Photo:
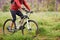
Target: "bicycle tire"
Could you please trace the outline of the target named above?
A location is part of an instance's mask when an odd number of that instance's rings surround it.
[[[33,22],[36,26],[37,30],[36,28],[35,35],[33,36],[37,36],[38,32],[38,24],[33,20],[28,20],[28,22]],[[24,28],[27,23],[26,21],[23,25]],[[24,29],[22,29],[22,33],[24,36]]]
[[[8,19],[4,22],[3,27],[3,34],[6,34],[5,30],[6,22],[7,24],[10,20],[12,23],[12,19]],[[15,32],[10,32],[12,34]]]

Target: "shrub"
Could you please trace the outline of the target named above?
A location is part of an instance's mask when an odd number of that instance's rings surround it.
[[[4,5],[3,8],[3,12],[5,12],[9,11],[9,5]]]

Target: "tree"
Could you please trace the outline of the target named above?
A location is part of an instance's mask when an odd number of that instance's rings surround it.
[[[55,6],[57,12],[58,10],[58,0],[56,0],[55,2]]]
[[[2,10],[3,9],[3,5],[4,5],[6,1],[4,0],[0,0],[0,9]]]

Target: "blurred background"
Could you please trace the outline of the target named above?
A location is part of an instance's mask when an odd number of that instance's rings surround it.
[[[60,0],[27,0],[30,5],[32,10],[36,11],[34,12],[41,11],[60,11]],[[0,0],[0,10],[3,11],[8,11],[10,6],[10,1],[12,0]],[[32,8],[33,8],[34,9],[32,9]]]
[[[39,35],[38,33],[37,37],[33,38],[28,35],[23,35],[25,36],[21,35],[21,31],[17,32],[13,35],[8,36],[4,36],[2,32],[3,32],[2,29],[3,25],[5,21],[6,20],[10,18],[12,18],[11,15],[10,11],[9,11],[11,3],[9,2],[12,0],[0,0],[0,40],[60,40],[60,0],[27,0],[27,1],[31,8],[34,12],[34,13],[30,15],[30,19],[34,20],[38,23],[39,29]],[[20,19],[19,18],[19,20],[20,20]]]

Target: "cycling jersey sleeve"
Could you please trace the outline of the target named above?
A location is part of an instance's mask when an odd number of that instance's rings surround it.
[[[25,0],[24,1],[23,3],[26,8],[30,11],[30,8]]]

